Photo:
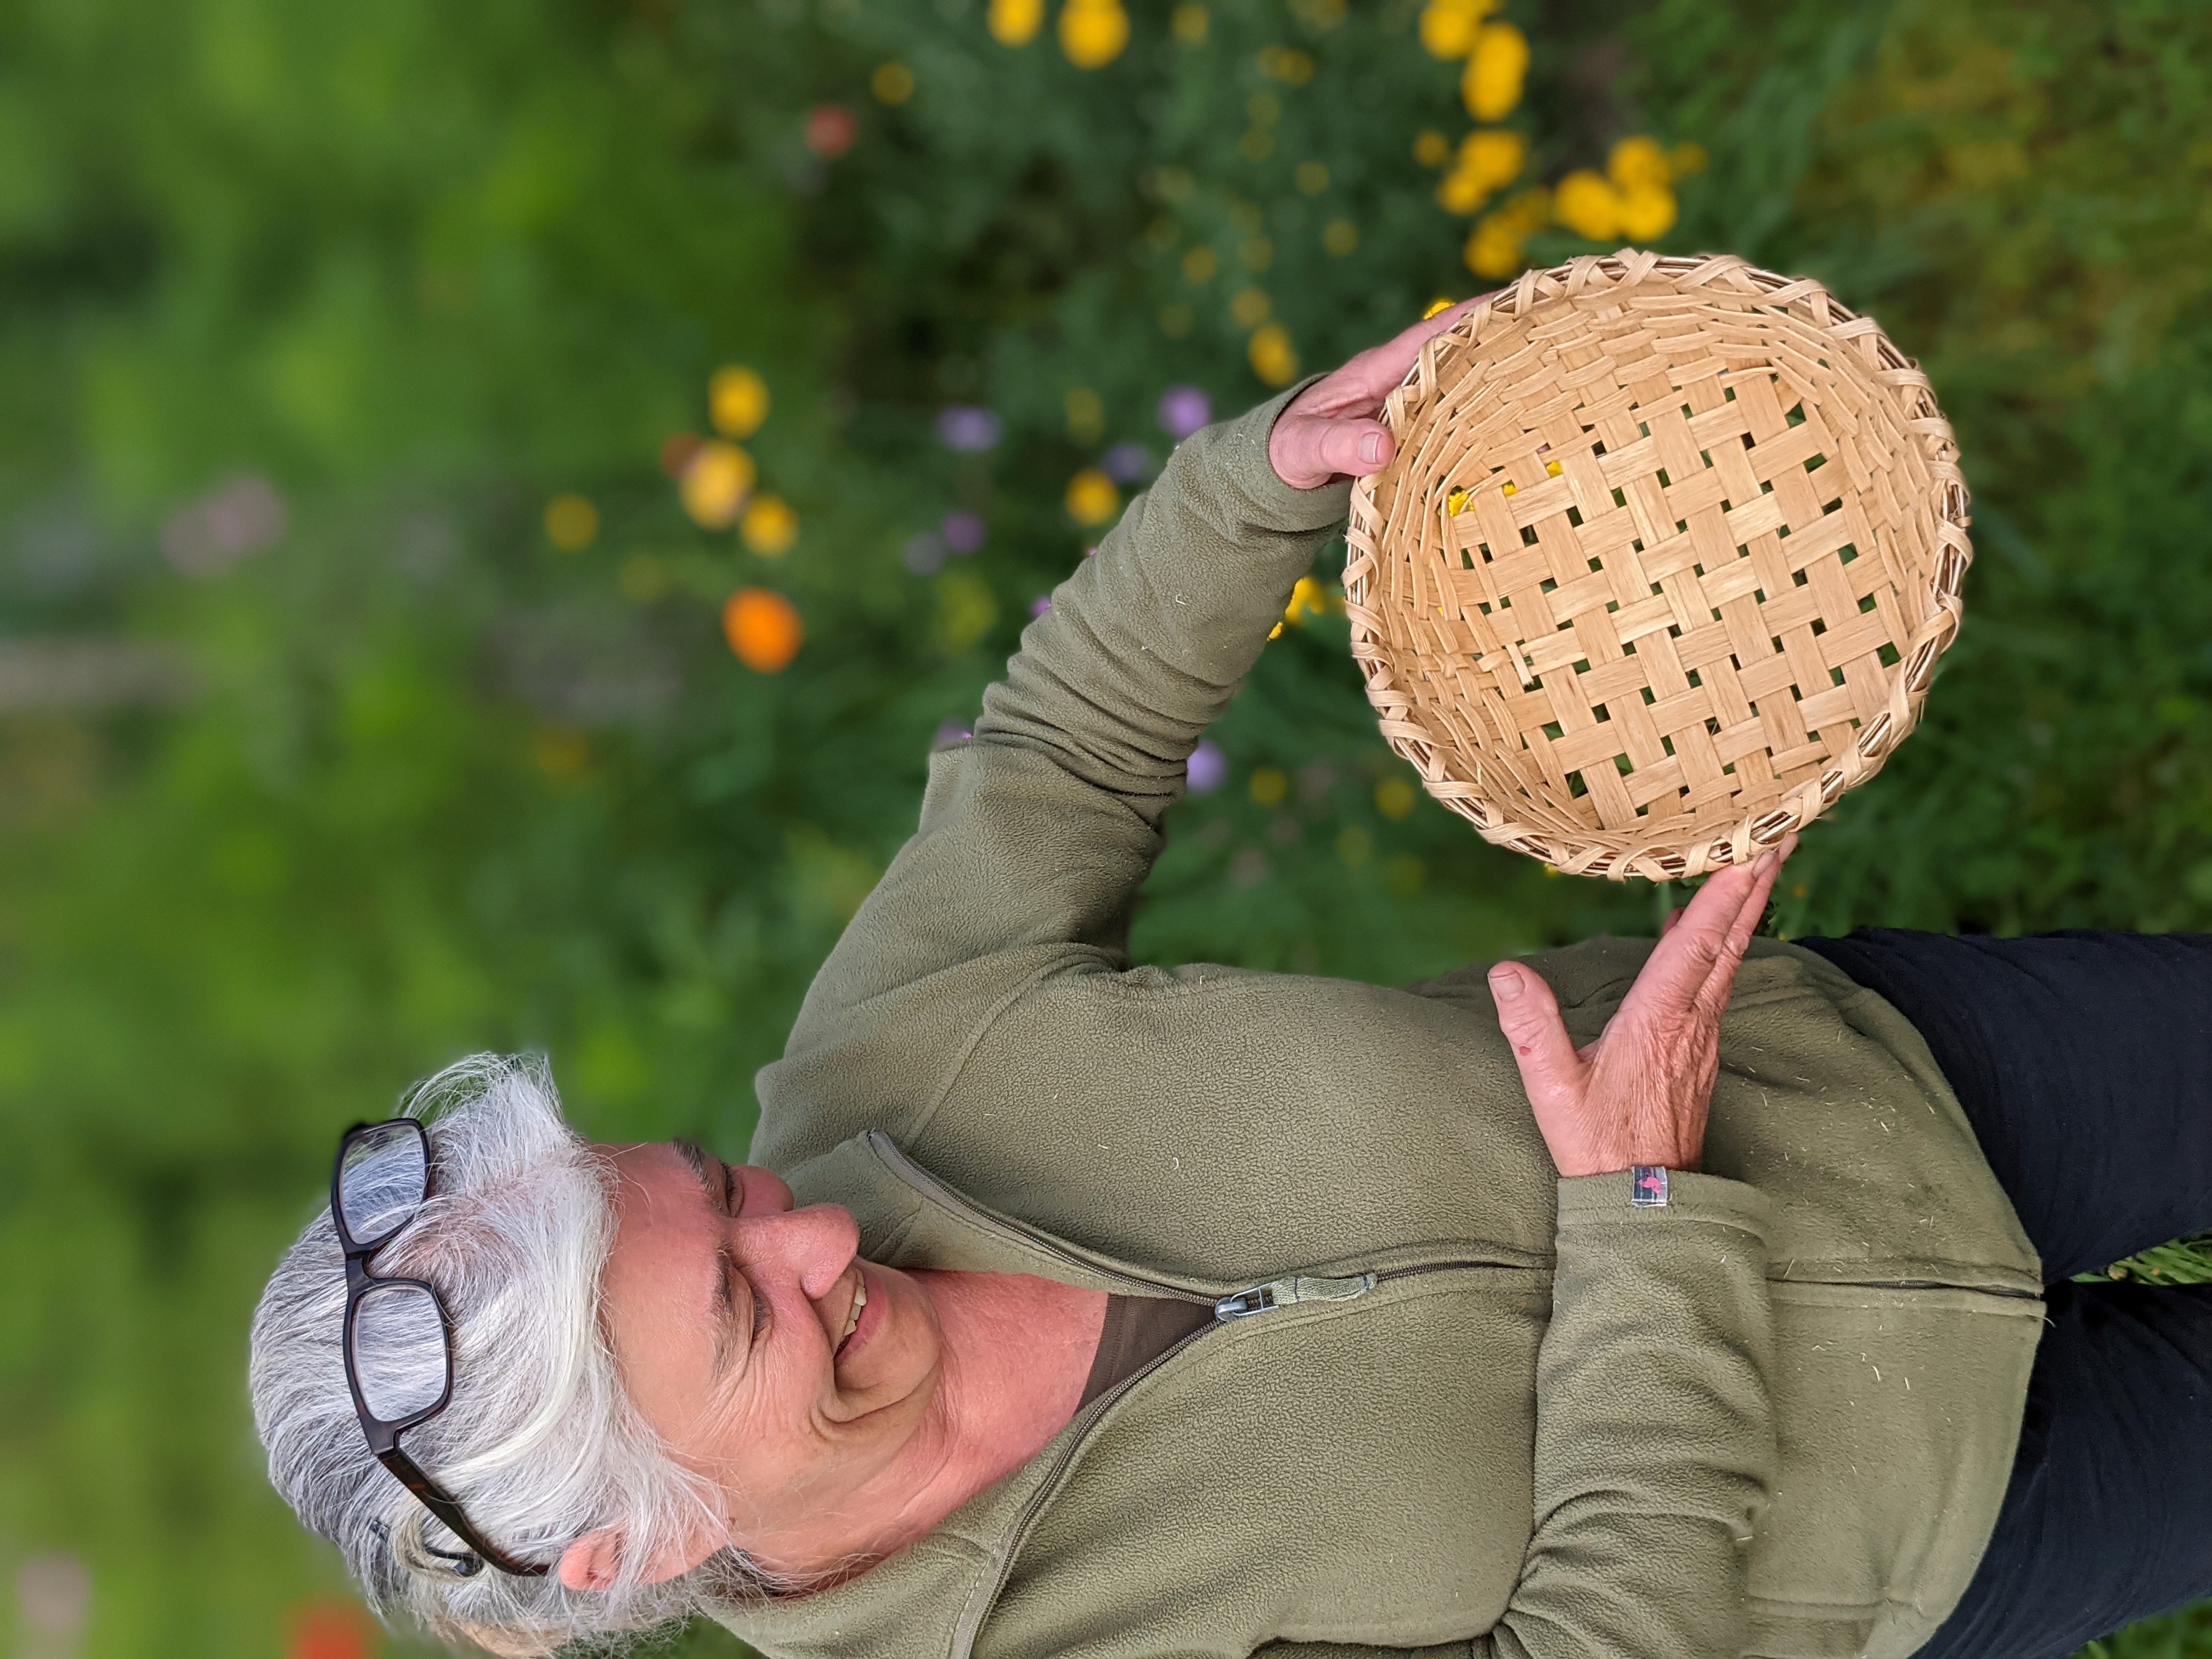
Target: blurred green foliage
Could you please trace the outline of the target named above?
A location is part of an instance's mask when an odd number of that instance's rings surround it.
[[[1128,51],[1101,70],[991,40],[976,0],[493,0],[302,7],[270,0],[18,0],[0,27],[0,641],[122,641],[196,687],[181,702],[0,711],[0,1565],[67,1548],[94,1568],[89,1656],[276,1654],[303,1599],[343,1593],[334,1563],[265,1490],[242,1399],[242,1331],[262,1274],[313,1200],[337,1130],[468,1048],[544,1048],[591,1133],[745,1140],[753,1068],[776,1051],[810,971],[912,823],[931,733],[967,719],[1031,609],[1083,551],[1062,491],[1104,458],[1139,478],[1166,453],[1160,396],[1188,384],[1225,414],[1263,395],[1247,355],[1259,294],[1305,366],[1325,367],[1473,283],[1415,138],[1463,131],[1455,66],[1423,54],[1412,0],[1229,0],[1200,14],[1138,0]],[[1926,362],[1960,434],[1978,499],[1968,626],[1912,744],[1806,842],[1775,918],[1781,931],[2212,925],[2212,567],[2197,552],[2209,515],[2212,14],[2184,0],[1589,1],[1512,9],[1535,48],[1521,129],[1538,179],[1593,165],[1626,132],[1706,147],[1667,247],[1723,249],[1821,276]],[[1664,895],[1552,878],[1409,796],[1360,699],[1336,618],[1286,629],[1218,732],[1228,781],[1180,808],[1137,930],[1141,952],[1403,981],[1473,957],[1651,926]],[[657,458],[671,434],[705,429],[708,376],[733,361],[765,376],[774,409],[749,447],[803,528],[780,559],[688,520]],[[274,481],[289,526],[267,550],[187,576],[209,494],[246,475]],[[721,643],[719,605],[745,584],[787,593],[809,635],[788,670],[755,675]],[[2212,1653],[2195,1613],[2111,1640],[2110,1655]],[[541,527],[548,499],[573,490],[598,508],[597,539],[563,553]],[[934,425],[947,404],[994,411],[995,446],[955,452]],[[850,149],[805,137],[822,106],[857,118]],[[974,513],[988,545],[948,556],[942,524]],[[1589,251],[1547,231],[1531,260]]]

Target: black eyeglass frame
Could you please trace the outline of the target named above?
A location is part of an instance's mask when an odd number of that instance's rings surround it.
[[[333,1225],[343,1257],[346,1292],[341,1349],[349,1390],[370,1453],[475,1554],[471,1558],[432,1549],[462,1577],[473,1576],[485,1563],[514,1577],[537,1577],[547,1575],[549,1565],[522,1562],[489,1543],[468,1520],[457,1501],[420,1468],[399,1445],[399,1435],[437,1415],[451,1403],[453,1387],[453,1320],[435,1287],[422,1280],[371,1273],[367,1263],[419,1213],[420,1203],[372,1241],[356,1241],[346,1225],[341,1193],[348,1152],[361,1138],[403,1127],[417,1137],[423,1160],[425,1201],[429,1195],[431,1167],[427,1132],[416,1118],[399,1117],[373,1124],[356,1124],[342,1137],[331,1177],[330,1209]],[[359,1306],[371,1291],[386,1285],[413,1287],[428,1294],[440,1317],[447,1349],[446,1381],[439,1397],[427,1407],[394,1420],[380,1418],[367,1404],[354,1360],[354,1332]]]

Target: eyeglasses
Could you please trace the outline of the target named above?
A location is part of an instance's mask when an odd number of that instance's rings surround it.
[[[455,1499],[426,1474],[398,1445],[399,1435],[434,1417],[450,1403],[453,1386],[452,1321],[434,1288],[422,1281],[372,1274],[368,1261],[416,1215],[429,1195],[430,1168],[428,1135],[419,1121],[400,1118],[349,1129],[341,1142],[332,1175],[331,1211],[343,1255],[346,1285],[343,1351],[347,1382],[370,1452],[474,1554],[431,1550],[462,1577],[474,1576],[486,1563],[513,1577],[544,1577],[549,1566],[520,1562],[489,1544],[470,1523]]]

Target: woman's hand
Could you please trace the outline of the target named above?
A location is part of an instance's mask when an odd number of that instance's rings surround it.
[[[1620,1008],[1595,1042],[1577,1051],[1567,1034],[1550,987],[1524,963],[1500,963],[1488,975],[1502,1029],[1510,1040],[1537,1123],[1560,1175],[1573,1177],[1651,1165],[1692,1170],[1701,1158],[1711,1097],[1717,1077],[1719,1026],[1736,973],[1782,863],[1796,845],[1794,835],[1780,848],[1711,876],[1685,910],[1674,915]]]
[[[1376,419],[1389,394],[1401,383],[1427,340],[1450,326],[1485,296],[1477,296],[1421,322],[1385,343],[1362,353],[1304,392],[1282,411],[1270,434],[1267,454],[1273,469],[1282,481],[1296,489],[1315,489],[1340,476],[1375,473],[1389,461],[1395,444],[1388,427]]]

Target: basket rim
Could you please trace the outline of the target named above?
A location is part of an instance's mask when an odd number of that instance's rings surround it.
[[[1399,687],[1383,619],[1368,601],[1381,568],[1380,538],[1385,526],[1376,493],[1392,468],[1356,478],[1352,490],[1345,583],[1352,652],[1386,742],[1414,767],[1429,794],[1473,824],[1486,841],[1529,855],[1566,873],[1680,880],[1749,860],[1823,815],[1850,789],[1870,778],[1917,724],[1938,660],[1956,638],[1963,613],[1962,580],[1971,561],[1969,500],[1954,435],[1917,362],[1899,351],[1874,320],[1845,307],[1816,280],[1769,272],[1733,255],[1669,256],[1625,247],[1614,254],[1582,257],[1560,266],[1526,271],[1514,284],[1487,295],[1452,325],[1425,342],[1419,359],[1386,401],[1382,415],[1398,444],[1391,465],[1407,453],[1405,438],[1433,400],[1439,354],[1477,346],[1544,304],[1662,282],[1678,294],[1706,288],[1793,313],[1849,347],[1893,398],[1929,471],[1938,553],[1926,586],[1927,611],[1890,671],[1888,706],[1812,779],[1723,832],[1642,842],[1622,831],[1565,835],[1517,821],[1460,763],[1457,739],[1439,738],[1423,720],[1413,697]]]

